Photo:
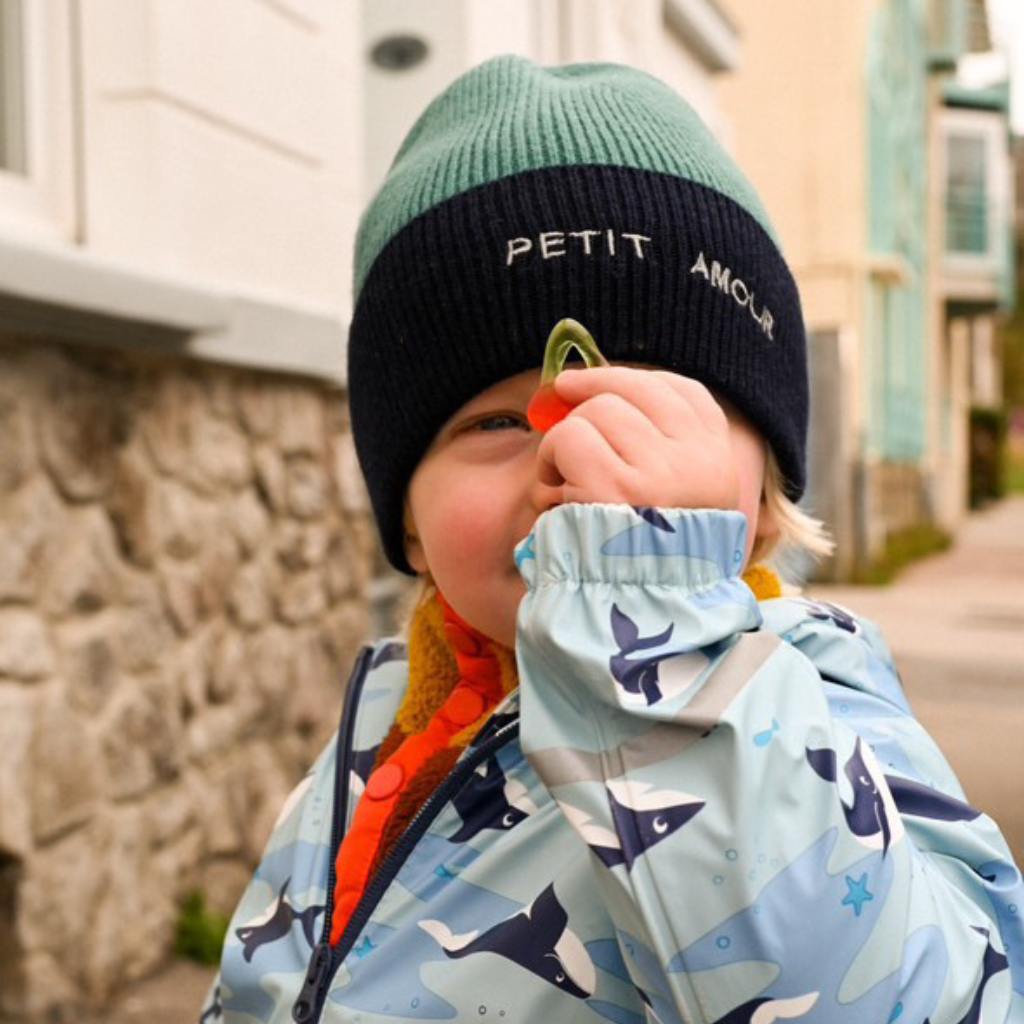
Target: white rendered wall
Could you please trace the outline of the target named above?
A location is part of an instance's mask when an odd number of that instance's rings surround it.
[[[343,241],[352,236],[361,196],[361,97],[359,89],[358,4],[333,0],[133,0],[82,0],[82,242],[96,256],[205,286],[215,286],[285,304],[348,314],[351,250]]]
[[[716,100],[713,75],[693,54],[679,34],[667,25],[661,0],[602,0],[601,4],[588,0],[431,0],[430,4],[409,0],[362,0],[365,77],[365,200],[369,200],[379,187],[405,134],[431,99],[468,68],[498,54],[516,53],[545,65],[595,61],[626,63],[656,75],[684,96],[728,148],[732,134]],[[430,50],[424,63],[403,72],[384,71],[372,66],[365,56],[373,45],[388,34],[408,32],[425,40]]]

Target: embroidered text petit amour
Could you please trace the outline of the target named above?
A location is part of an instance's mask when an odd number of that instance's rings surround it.
[[[613,228],[570,231],[546,231],[539,234],[536,245],[531,237],[511,238],[507,240],[506,266],[511,266],[515,260],[535,250],[545,259],[559,257],[573,251],[587,257],[601,251],[609,256],[628,255],[641,259],[645,258],[643,243],[650,242],[652,237],[630,232],[616,232]]]
[[[770,340],[774,340],[772,332],[774,317],[765,304],[759,313],[756,309],[754,293],[741,278],[732,276],[730,267],[723,267],[718,260],[712,260],[710,270],[705,255],[702,250],[690,270],[690,274],[700,274],[714,287],[719,288],[724,294],[729,295],[741,306],[749,309],[750,314]]]

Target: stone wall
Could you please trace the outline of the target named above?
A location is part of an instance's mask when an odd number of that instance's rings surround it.
[[[197,887],[222,911],[233,908],[286,795],[335,729],[344,682],[370,627],[365,594],[377,543],[351,441],[342,394],[309,382],[196,363],[64,347],[33,338],[0,338],[0,1015],[72,1020],[75,1009],[101,1005],[124,983],[154,970],[170,953],[181,899]]]

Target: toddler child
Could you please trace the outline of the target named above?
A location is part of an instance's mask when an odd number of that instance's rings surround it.
[[[691,110],[666,84],[638,70],[606,62],[545,68],[508,54],[469,70],[432,102],[410,131],[359,226],[348,364],[353,433],[385,552],[395,568],[424,580],[407,632],[364,648],[347,687],[339,732],[288,801],[232,923],[202,1021],[591,1021],[723,1024],[1024,1021],[1024,885],[997,826],[969,804],[945,760],[910,711],[888,649],[875,626],[838,607],[782,594],[778,578],[761,563],[781,543],[828,553],[824,529],[795,506],[804,489],[808,391],[805,333],[797,289],[757,195]],[[566,316],[588,327],[610,365],[562,371],[555,388],[573,411],[542,435],[525,419],[549,333]]]

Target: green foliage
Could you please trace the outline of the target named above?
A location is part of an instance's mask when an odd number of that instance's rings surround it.
[[[175,950],[178,955],[205,965],[216,965],[220,959],[222,947],[230,920],[223,915],[207,908],[203,894],[196,890],[188,895],[183,903],[176,930]]]
[[[946,549],[952,544],[952,538],[947,532],[931,524],[921,523],[889,534],[884,551],[873,563],[855,570],[852,581],[860,584],[881,585],[890,583],[905,566],[919,559]]]
[[[970,508],[977,508],[989,501],[1001,498],[1005,493],[1004,465],[1008,417],[1005,410],[1000,408],[973,407],[970,413],[969,498]]]
[[[1024,493],[1024,456],[1015,454],[1011,448],[1007,445],[1004,464],[1004,480],[1006,493]]]

